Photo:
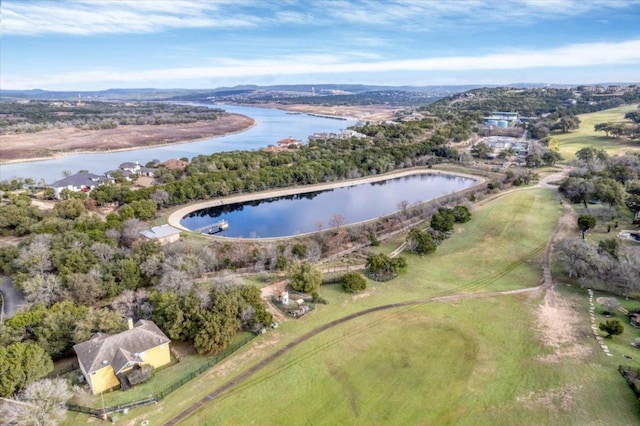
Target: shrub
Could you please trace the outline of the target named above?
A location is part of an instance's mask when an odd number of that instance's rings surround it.
[[[342,283],[343,289],[347,292],[351,293],[359,291],[366,289],[366,281],[365,277],[358,273],[354,272],[350,272],[345,274],[342,278]]]
[[[623,333],[624,327],[620,321],[616,319],[612,319],[599,324],[599,329],[607,333],[606,338],[610,338],[615,335],[619,335]]]

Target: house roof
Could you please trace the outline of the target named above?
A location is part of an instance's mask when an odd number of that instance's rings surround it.
[[[123,169],[127,168],[134,169],[141,166],[137,163],[131,162],[124,162],[118,166],[120,167],[118,168]]]
[[[144,237],[151,239],[157,239],[166,237],[178,234],[181,232],[180,230],[171,226],[172,225],[165,224],[165,225],[154,227],[140,232]]]
[[[87,187],[91,187],[96,185],[105,181],[105,177],[98,175],[86,172],[81,172],[62,179],[50,184],[50,186],[56,188],[71,186],[78,187],[86,186]]]
[[[185,162],[181,160],[175,159],[171,159],[162,163],[167,169],[172,170],[178,169],[180,170],[184,170],[188,164],[188,163]]]
[[[165,343],[170,343],[170,339],[151,321],[145,320],[139,320],[133,328],[114,335],[99,333],[87,341],[74,345],[74,349],[84,373],[89,374],[110,365],[117,372],[130,362],[138,363],[142,361],[139,354]]]

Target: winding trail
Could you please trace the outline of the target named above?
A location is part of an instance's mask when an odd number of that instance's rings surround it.
[[[485,286],[491,282],[507,274],[527,259],[514,262],[503,270],[497,271],[489,276],[480,278],[464,286],[443,292],[439,295],[430,298],[406,301],[369,308],[332,321],[316,328],[293,340],[277,351],[246,370],[241,374],[205,396],[165,423],[165,426],[174,426],[217,397],[246,381],[270,364],[298,346],[315,336],[329,329],[363,316],[378,312],[397,308],[460,300],[532,293],[553,289],[553,283],[550,266],[553,243],[557,235],[568,222],[567,218],[572,214],[572,209],[567,203],[563,203],[564,213],[546,244],[536,248],[529,254],[528,258],[544,252],[543,261],[543,282],[539,286],[522,289],[460,294],[460,291],[471,291]],[[569,172],[569,168],[564,168],[561,172],[550,175],[539,181],[537,185],[529,187],[515,189],[498,194],[490,199],[492,200],[516,191],[542,187],[550,189],[555,189],[551,182],[560,180]],[[553,291],[547,291],[545,295],[545,302],[553,304]],[[400,252],[403,245],[394,250],[396,254]]]

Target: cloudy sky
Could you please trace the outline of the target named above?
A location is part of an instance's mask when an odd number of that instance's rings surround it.
[[[502,84],[519,82],[582,83],[640,81],[640,0],[359,0],[117,0],[61,0],[49,1],[1,0],[0,88],[7,89],[89,90],[116,88],[212,88],[239,84],[352,83],[393,85]]]

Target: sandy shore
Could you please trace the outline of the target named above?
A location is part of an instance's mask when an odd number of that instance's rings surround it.
[[[270,198],[339,188],[357,185],[365,183],[370,183],[418,174],[439,174],[466,177],[477,181],[476,185],[484,184],[485,179],[479,176],[437,170],[425,168],[412,168],[363,178],[327,183],[299,186],[293,186],[289,188],[271,190],[260,192],[223,197],[201,202],[197,202],[178,209],[170,214],[167,219],[168,224],[180,230],[193,232],[180,224],[180,220],[193,211],[235,203],[239,203]]]
[[[390,120],[394,118],[396,112],[405,109],[403,108],[386,106],[384,105],[318,105],[296,104],[261,103],[263,104],[242,104],[247,106],[265,108],[273,108],[293,112],[324,115],[334,117],[342,117],[362,121],[378,122]]]
[[[43,160],[62,157],[66,155],[86,153],[126,151],[139,149],[162,145],[185,143],[242,132],[254,126],[256,122],[253,118],[238,114],[227,114],[214,121],[190,123],[177,125],[160,125],[120,126],[116,129],[102,130],[83,130],[71,127],[28,134],[2,135],[2,142],[0,146],[0,164]]]

